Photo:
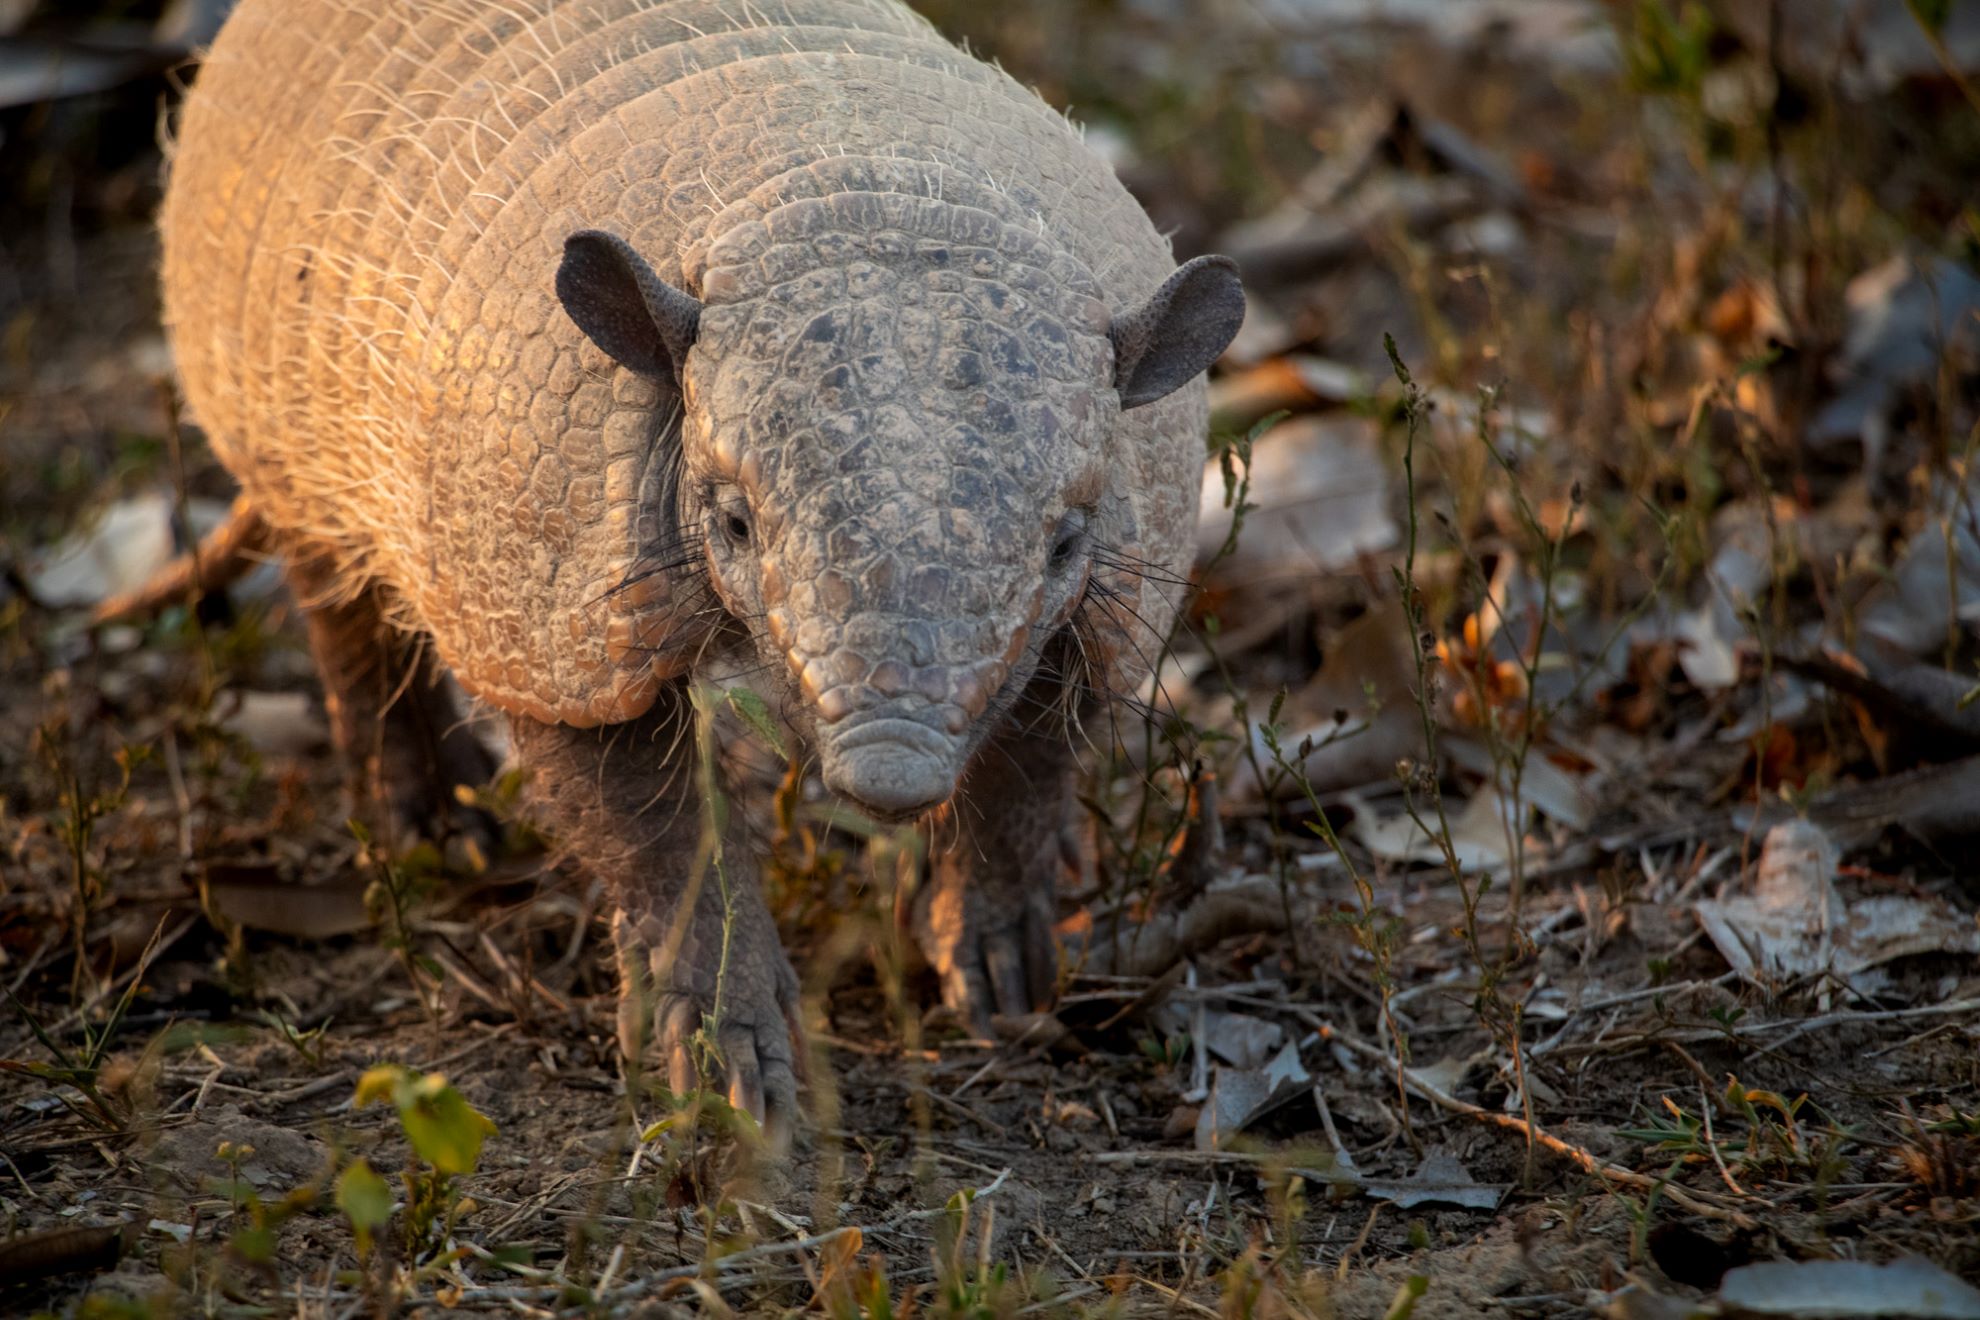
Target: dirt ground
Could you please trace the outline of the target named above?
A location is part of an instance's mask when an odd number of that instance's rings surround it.
[[[1378,1316],[1796,1314],[1732,1297],[1741,1266],[1907,1259],[1980,1283],[1980,976],[1972,687],[1980,557],[1960,519],[1976,428],[1972,309],[1933,324],[1926,367],[1863,353],[1865,317],[1927,315],[1860,280],[1895,255],[1970,275],[1980,239],[1968,188],[1980,127],[1955,59],[1846,94],[1795,72],[1793,43],[1754,38],[1750,6],[1510,6],[1511,17],[1346,24],[1329,4],[1283,4],[1305,27],[1255,27],[1187,5],[927,7],[936,19],[1084,118],[1183,253],[1238,250],[1259,309],[1216,377],[1217,429],[1253,485],[1235,550],[1207,531],[1198,600],[1169,665],[1090,758],[1096,864],[1061,894],[1070,959],[1059,1010],[975,1042],[946,1017],[892,917],[913,862],[806,809],[775,837],[770,896],[807,989],[812,1046],[804,1128],[789,1159],[757,1159],[619,1064],[602,891],[527,825],[526,785],[488,790],[510,836],[485,870],[380,855],[352,832],[293,606],[265,579],[153,619],[91,627],[86,602],[52,600],[47,565],[79,528],[110,575],[233,490],[173,401],[154,287],[158,78],[0,115],[0,727],[0,1312],[123,1316],[751,1312]],[[442,1077],[492,1126],[462,1173],[443,1178],[416,1122],[478,1132],[445,1097],[356,1104],[361,1079],[388,1062]],[[1102,977],[1075,953],[1116,922],[1185,932],[1161,965]],[[376,1172],[397,1213],[369,1233],[355,1166]],[[1867,389],[1874,418],[1836,441],[1830,407]],[[1790,891],[1815,896],[1782,916],[1741,904]],[[1213,457],[1205,512],[1230,520]]]

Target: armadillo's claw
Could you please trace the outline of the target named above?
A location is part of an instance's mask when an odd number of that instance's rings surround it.
[[[620,1043],[630,1066],[649,1056],[664,1064],[669,1089],[678,1096],[704,1089],[720,1091],[737,1110],[749,1113],[765,1136],[769,1155],[780,1156],[788,1151],[798,1119],[799,1066],[795,1043],[802,1039],[797,980],[781,950],[772,943],[766,948],[738,931],[729,948],[730,965],[719,979],[721,1002],[716,1006],[711,988],[682,986],[678,978],[705,972],[704,980],[713,979],[714,967],[701,968],[688,948],[669,952],[633,935],[623,915],[615,925],[621,966]]]
[[[708,1020],[702,1005],[694,999],[673,994],[655,1012],[660,1048],[667,1060],[670,1089],[681,1095],[718,1080],[731,1106],[755,1118],[772,1156],[781,1156],[789,1150],[797,1109],[797,1082],[790,1029],[781,1014],[769,1023],[717,1022],[712,1043],[707,1037]],[[704,1078],[700,1062],[704,1061],[719,1076]]]

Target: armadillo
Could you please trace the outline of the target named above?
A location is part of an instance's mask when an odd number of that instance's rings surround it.
[[[1236,332],[1245,303],[1233,263],[1205,256],[1177,268],[1166,241],[1066,118],[890,0],[242,0],[217,38],[182,109],[162,215],[164,310],[187,405],[243,489],[238,514],[284,557],[353,781],[403,825],[433,834],[461,815],[453,788],[489,772],[439,675],[507,718],[546,823],[615,896],[622,1048],[662,1050],[677,1090],[705,1078],[760,1115],[790,1115],[796,1100],[797,983],[756,886],[757,849],[741,812],[725,824],[719,884],[705,876],[708,781],[696,773],[696,693],[747,687],[797,735],[826,787],[880,821],[923,821],[934,847],[912,919],[950,1002],[976,1025],[1047,1001],[1058,976],[1053,885],[1064,858],[1080,712],[1145,675],[1174,616],[1189,560],[1206,418],[1203,372]]]

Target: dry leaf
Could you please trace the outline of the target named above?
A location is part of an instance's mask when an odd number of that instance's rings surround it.
[[[245,740],[259,751],[268,755],[298,757],[323,749],[328,744],[328,730],[310,695],[302,692],[280,692],[239,691],[233,695],[232,709],[219,720],[221,727]]]
[[[1432,1148],[1410,1178],[1403,1180],[1369,1180],[1365,1186],[1369,1195],[1392,1202],[1403,1210],[1423,1205],[1450,1205],[1468,1209],[1490,1211],[1497,1207],[1505,1192],[1504,1187],[1477,1183],[1454,1154],[1441,1148]]]
[[[300,939],[327,939],[367,930],[373,925],[364,903],[364,883],[304,885],[282,875],[274,864],[240,864],[215,861],[204,864],[199,880],[205,906],[226,921],[239,926]]]
[[[1210,1009],[1204,1012],[1205,1044],[1220,1059],[1238,1069],[1258,1069],[1281,1044],[1285,1032],[1279,1025],[1250,1015]]]
[[[1287,1043],[1266,1066],[1255,1068],[1215,1067],[1209,1095],[1198,1116],[1195,1132],[1195,1147],[1206,1152],[1227,1146],[1231,1138],[1254,1122],[1309,1091],[1313,1078],[1300,1060],[1296,1044]]]
[[[1372,421],[1346,416],[1298,419],[1274,428],[1255,444],[1251,458],[1249,504],[1235,549],[1213,569],[1214,581],[1243,585],[1336,571],[1352,565],[1360,556],[1387,550],[1398,544],[1399,532],[1390,508],[1389,468],[1381,453]],[[1233,519],[1219,462],[1207,465],[1199,494],[1198,558],[1206,563],[1226,541]]]
[[[1908,1256],[1883,1265],[1854,1260],[1819,1260],[1795,1262],[1766,1262],[1739,1267],[1727,1273],[1718,1296],[1722,1314],[1733,1316],[1780,1316],[1806,1320],[1865,1317],[1911,1317],[1934,1320],[1980,1320],[1980,1291],[1919,1256]]]
[[[1486,784],[1458,811],[1448,817],[1451,850],[1459,866],[1467,872],[1502,871],[1510,865],[1512,830],[1517,828],[1516,813],[1496,789]],[[1443,843],[1405,812],[1381,819],[1366,805],[1357,802],[1352,828],[1363,844],[1377,857],[1394,862],[1441,864],[1448,862]],[[1528,837],[1524,851],[1528,863],[1545,855],[1545,847]],[[1436,828],[1438,824],[1433,813],[1424,815],[1424,824]],[[1426,803],[1423,812],[1435,813]]]
[[[1839,855],[1835,844],[1819,827],[1803,820],[1776,826],[1768,834],[1751,893],[1697,902],[1695,910],[1701,925],[1733,970],[1753,981],[1779,981],[1832,971],[1846,977],[1900,957],[1931,952],[1980,952],[1980,930],[1974,922],[1938,899],[1881,894],[1845,905],[1833,886]]]

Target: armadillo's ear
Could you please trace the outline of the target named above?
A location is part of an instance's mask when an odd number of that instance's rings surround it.
[[[1164,398],[1207,369],[1235,337],[1244,318],[1245,301],[1236,263],[1226,256],[1205,255],[1182,265],[1143,305],[1115,318],[1109,332],[1115,349],[1116,383],[1122,409],[1131,409]]]
[[[643,375],[677,385],[688,350],[695,340],[702,305],[697,300],[662,280],[628,243],[616,235],[596,230],[581,230],[569,235],[556,278],[556,291],[565,310],[584,334],[617,362]]]

